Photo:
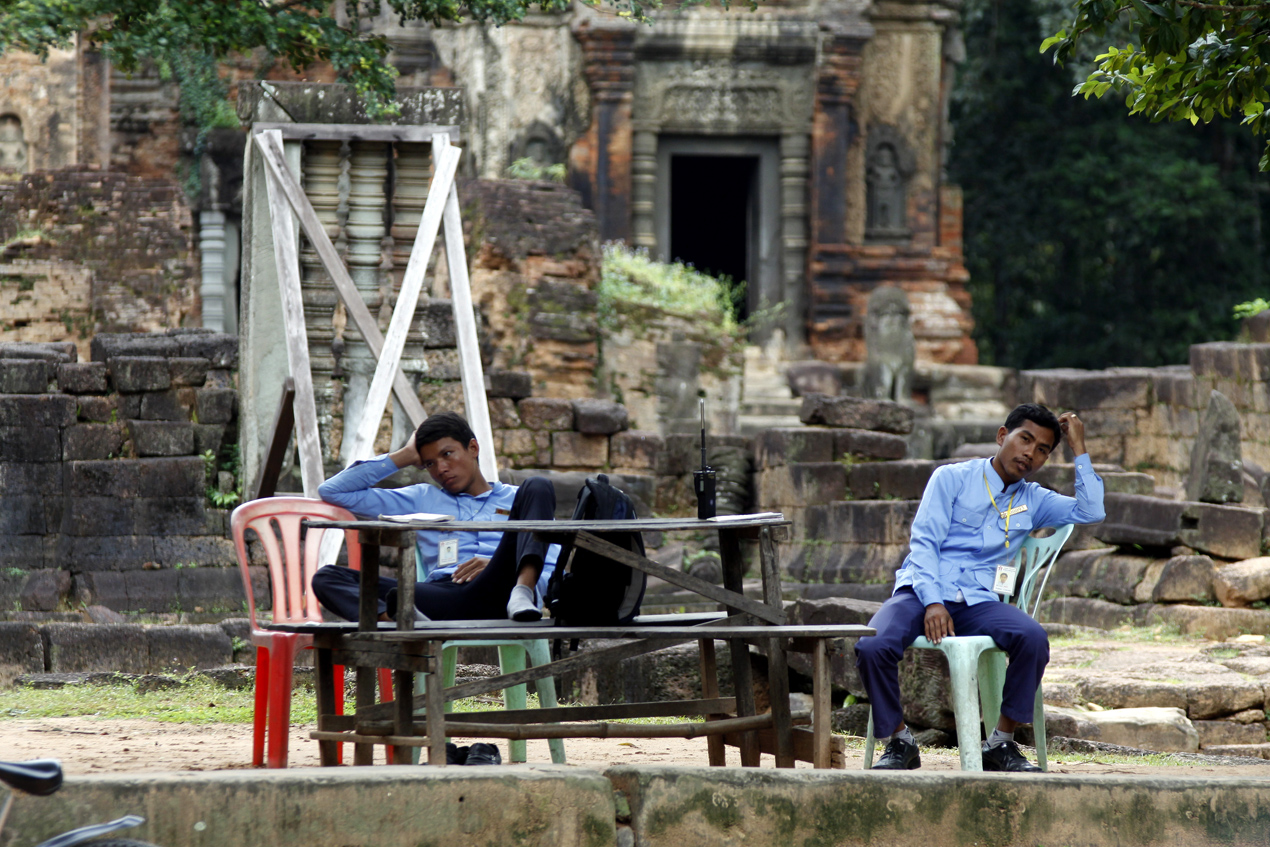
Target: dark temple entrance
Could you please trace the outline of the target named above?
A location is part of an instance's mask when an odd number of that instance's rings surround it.
[[[654,213],[659,259],[685,262],[712,276],[729,276],[735,284],[745,283],[734,303],[736,316],[743,320],[781,302],[779,246],[779,146],[775,138],[659,137],[656,200]],[[765,324],[751,327],[751,342],[764,342],[770,330]]]
[[[758,156],[718,156],[674,155],[671,159],[670,258],[686,263],[712,276],[728,276],[735,285],[753,278],[751,255],[755,241],[756,205],[756,180],[759,163]],[[744,320],[750,312],[745,297],[741,296],[734,303],[738,319]]]

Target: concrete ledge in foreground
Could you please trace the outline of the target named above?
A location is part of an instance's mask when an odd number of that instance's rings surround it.
[[[30,845],[74,827],[135,813],[147,817],[147,824],[120,834],[166,847],[415,847],[485,847],[607,847],[615,843],[615,809],[611,786],[599,772],[568,767],[514,766],[432,768],[413,766],[238,771],[102,777],[68,777],[61,791],[50,797],[16,796],[0,845]]]
[[[691,768],[617,767],[605,772],[619,793],[619,808],[628,805],[636,847],[788,847],[854,847],[858,845],[912,845],[918,847],[1037,845],[1144,847],[1151,845],[1259,845],[1270,843],[1270,781],[1247,778],[1190,778],[1168,777],[929,773],[829,772]]]
[[[166,847],[638,847],[961,847],[1024,847],[1029,844],[1050,847],[1239,847],[1270,844],[1270,780],[1236,777],[1036,775],[785,771],[694,767],[619,767],[603,772],[565,766],[523,765],[473,768],[387,767],[222,772],[68,778],[63,790],[50,798],[17,797],[0,847],[27,847],[66,829],[135,812],[149,822],[125,834]]]

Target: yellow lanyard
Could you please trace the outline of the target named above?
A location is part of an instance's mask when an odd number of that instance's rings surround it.
[[[1008,536],[1010,519],[1013,513],[1012,504],[1017,491],[1011,496],[1007,509],[1004,513],[1000,510],[989,484],[986,475],[986,471],[984,471],[983,477],[986,489],[994,508],[1005,521],[1005,547],[1009,549],[1009,540]]]

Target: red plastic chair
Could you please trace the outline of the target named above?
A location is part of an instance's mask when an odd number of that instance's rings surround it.
[[[268,768],[287,767],[293,668],[297,650],[312,648],[312,635],[265,631],[258,626],[245,539],[247,529],[254,531],[263,546],[268,564],[273,602],[273,621],[277,623],[321,622],[322,618],[319,602],[309,590],[313,573],[317,570],[321,538],[327,530],[309,528],[301,539],[301,523],[304,519],[355,520],[354,516],[345,509],[317,500],[299,497],[270,497],[242,504],[231,515],[231,530],[247,597],[252,643],[257,646],[252,765],[258,767],[265,762],[265,742],[268,735]],[[349,568],[360,570],[360,548],[354,531],[346,531]],[[382,698],[391,700],[392,682],[390,670],[382,669],[379,678]],[[337,714],[343,711],[343,667],[335,668]]]

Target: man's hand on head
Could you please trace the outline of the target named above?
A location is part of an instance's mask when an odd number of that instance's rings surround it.
[[[420,462],[420,456],[416,448],[415,439],[412,437],[407,440],[405,445],[390,454],[390,458],[399,469],[411,466],[418,466]]]
[[[1067,440],[1075,456],[1081,455],[1087,452],[1085,445],[1085,430],[1084,423],[1079,418],[1076,412],[1066,412],[1058,416],[1060,428]]]
[[[953,619],[943,604],[935,603],[926,607],[924,623],[926,638],[933,644],[938,644],[946,636],[954,636]]]
[[[479,557],[475,557],[458,565],[452,577],[452,581],[456,583],[464,583],[469,582],[481,573],[489,562],[489,558]]]

